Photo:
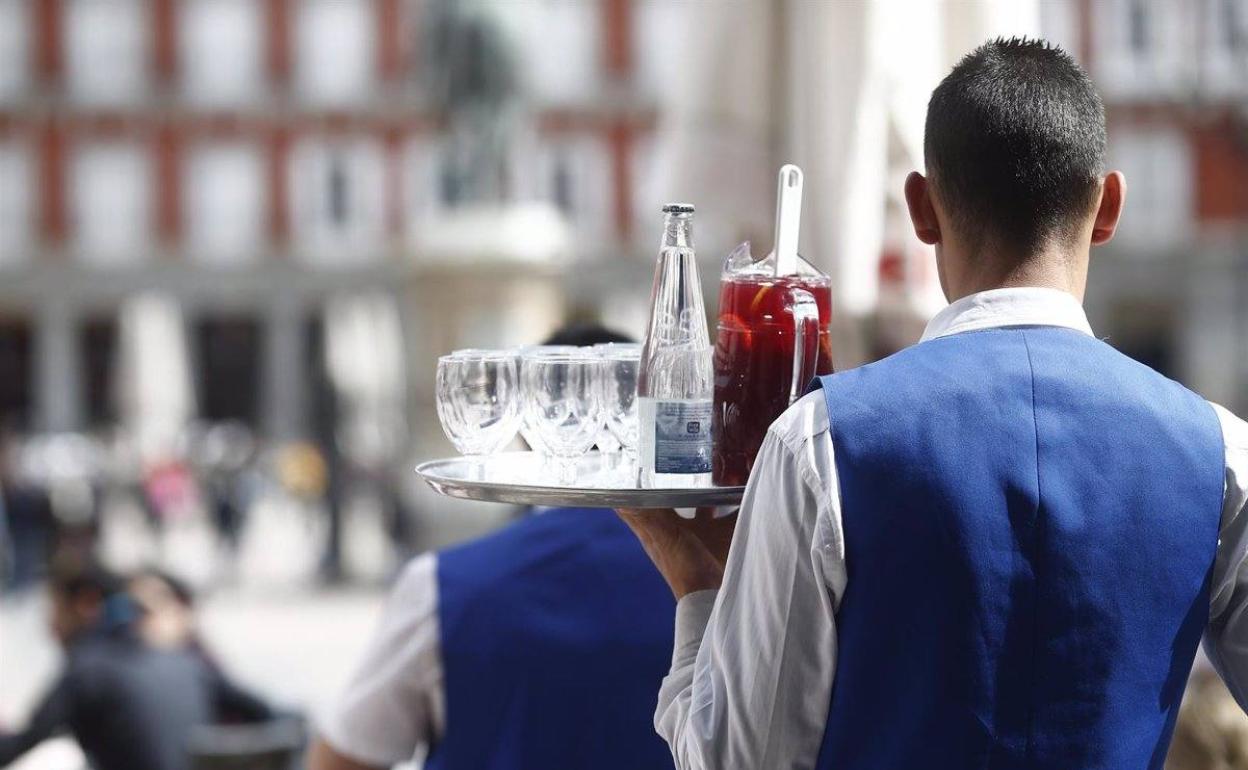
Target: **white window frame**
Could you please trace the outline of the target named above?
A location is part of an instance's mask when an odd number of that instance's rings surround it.
[[[419,243],[422,232],[432,220],[448,208],[441,199],[441,181],[443,150],[441,139],[433,135],[422,134],[408,138],[402,145],[402,175],[401,188],[403,217],[406,241],[413,244]]]
[[[148,259],[152,249],[155,215],[155,192],[153,188],[153,163],[146,144],[137,140],[83,141],[75,145],[71,154],[69,196],[73,241],[78,258],[85,264],[107,268],[138,265]]]
[[[38,188],[35,183],[36,167],[35,158],[29,143],[20,139],[11,138],[0,141],[0,268],[11,267],[28,262],[36,241],[35,214],[35,192]]]
[[[1196,63],[1192,54],[1197,38],[1197,18],[1191,6],[1180,0],[1097,0],[1092,2],[1094,46],[1093,65],[1098,83],[1108,97],[1125,99],[1179,98],[1195,83]],[[1132,48],[1132,11],[1138,1],[1147,13],[1147,51],[1138,55]]]
[[[179,54],[183,91],[187,99],[193,103],[214,106],[251,103],[262,96],[265,75],[264,64],[266,41],[263,5],[253,0],[184,0],[179,15]]]
[[[601,83],[602,61],[601,2],[567,2],[563,0],[531,0],[527,2],[502,2],[491,6],[509,42],[514,45],[523,84],[540,104],[575,104],[593,100]]]
[[[294,39],[295,58],[294,75],[295,91],[309,103],[336,105],[358,103],[365,100],[374,93],[377,80],[377,54],[379,42],[377,38],[376,3],[372,0],[301,0],[295,8]]]
[[[139,101],[146,95],[149,84],[149,4],[143,0],[68,0],[65,6],[64,27],[68,91],[77,102],[90,105],[132,104]]]
[[[1109,145],[1110,167],[1124,171],[1129,193],[1116,240],[1141,256],[1155,255],[1167,248],[1183,242],[1191,235],[1196,215],[1196,199],[1194,177],[1194,153],[1189,135],[1180,128],[1165,126],[1137,126],[1121,128],[1112,132]]]
[[[537,156],[537,197],[552,204],[565,215],[579,238],[609,238],[614,236],[613,196],[614,192],[613,165],[610,146],[603,134],[597,131],[556,132],[540,138]],[[565,210],[556,199],[556,173],[562,163],[570,175],[569,209]]]
[[[1244,77],[1248,69],[1248,0],[1202,0],[1201,9],[1205,43],[1200,48],[1202,60],[1202,84],[1213,96],[1231,97],[1248,95],[1248,78]],[[1223,13],[1227,2],[1235,3],[1237,7],[1237,30],[1240,41],[1239,50],[1233,50],[1226,43],[1227,30]]]
[[[218,267],[234,267],[255,264],[266,247],[265,230],[267,211],[267,182],[264,153],[255,143],[245,140],[211,140],[190,145],[186,157],[184,196],[185,247],[189,257],[202,264]]]
[[[0,0],[0,104],[17,100],[26,93],[30,82],[30,63],[31,55],[30,34],[33,3],[28,0]]]
[[[290,199],[292,236],[297,254],[309,263],[327,267],[348,266],[369,262],[381,256],[386,244],[386,149],[378,137],[307,137],[298,140],[292,150],[290,172]],[[336,225],[329,220],[332,191],[331,171],[333,162],[340,162],[346,189],[347,223]]]

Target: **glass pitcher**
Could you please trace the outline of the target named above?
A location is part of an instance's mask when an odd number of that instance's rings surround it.
[[[831,279],[799,257],[795,274],[775,276],[775,254],[755,262],[746,242],[728,256],[722,273],[714,367],[713,444],[712,464],[713,480],[716,485],[744,485],[770,424],[793,402],[802,396],[814,376],[832,373],[830,325],[831,315]]]

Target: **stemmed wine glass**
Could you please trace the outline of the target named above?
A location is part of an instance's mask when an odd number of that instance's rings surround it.
[[[579,347],[570,345],[526,345],[516,349],[520,377],[523,384],[524,367],[527,360],[557,354],[567,354],[578,353]],[[533,451],[541,457],[549,457],[550,453],[538,434],[531,420],[530,413],[524,406],[522,396],[521,407],[521,420],[519,428],[520,435]]]
[[[576,460],[592,447],[603,424],[603,417],[598,380],[602,361],[589,350],[526,357],[523,366],[524,409],[527,420],[548,452],[558,460],[561,484],[575,481]]]
[[[459,451],[468,457],[480,457],[498,452],[515,437],[520,420],[520,390],[515,355],[507,351],[475,350],[462,350],[439,358],[436,379],[436,407],[445,433]]]
[[[641,345],[627,343],[610,343],[594,347],[602,362],[599,373],[599,390],[605,426],[622,448],[626,468],[636,465],[639,426],[638,421],[637,379],[640,362]]]

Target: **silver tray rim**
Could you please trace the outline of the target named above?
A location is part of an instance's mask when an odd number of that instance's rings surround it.
[[[445,475],[444,468],[474,462],[463,457],[450,457],[425,461],[416,466],[415,471],[435,491],[447,497],[488,502],[543,506],[611,508],[655,508],[736,505],[742,501],[745,486],[687,488],[585,488],[474,480]]]

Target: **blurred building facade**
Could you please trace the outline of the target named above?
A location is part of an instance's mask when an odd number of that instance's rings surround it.
[[[561,269],[566,260],[604,258],[626,250],[633,230],[635,184],[655,122],[654,93],[666,76],[661,49],[672,26],[664,3],[617,0],[483,4],[404,0],[0,0],[0,372],[0,415],[33,431],[82,430],[123,419],[131,367],[124,307],[137,297],[159,296],[177,310],[193,384],[193,415],[209,420],[238,420],[275,439],[307,436],[324,380],[341,392],[362,378],[351,347],[363,345],[405,392],[400,408],[419,401],[433,355],[455,345],[513,344],[550,332],[576,297],[595,294]],[[482,50],[514,59],[517,98],[502,104],[502,143],[494,191],[467,191],[454,109],[435,90],[448,76],[472,89]],[[178,354],[177,345],[137,354],[156,359],[141,377],[179,379],[161,366]],[[382,311],[351,311],[351,298]]]
[[[1049,9],[1053,30],[1078,54],[1100,88],[1108,111],[1110,164],[1124,171],[1128,182],[1127,208],[1116,239],[1095,253],[1088,302],[1094,328],[1117,347],[1242,414],[1248,411],[1248,242],[1248,3],[1243,0],[1082,0]]]
[[[650,254],[659,192],[648,184],[676,84],[686,75],[689,4],[649,0],[446,2],[439,0],[0,0],[0,372],[0,416],[36,431],[80,430],[124,420],[128,403],[144,398],[135,378],[190,382],[189,415],[212,421],[236,419],[277,440],[312,435],[328,391],[380,425],[397,410],[422,424],[407,427],[436,438],[427,386],[434,357],[455,346],[519,344],[540,337],[566,316],[594,312],[636,333],[650,276],[636,258]],[[1041,31],[1078,54],[1102,88],[1109,111],[1112,161],[1127,172],[1131,197],[1119,240],[1098,255],[1088,304],[1097,328],[1125,350],[1242,411],[1248,376],[1248,253],[1248,0],[1050,0],[1038,4]],[[929,258],[908,239],[895,195],[883,202],[884,253],[848,255],[879,274],[880,301],[910,280],[930,295],[932,271],[905,266]],[[182,335],[127,333],[128,303],[155,297],[172,311],[147,312]],[[789,1],[755,35],[770,39],[806,13]],[[970,0],[934,12],[952,18],[990,1]],[[147,339],[181,339],[163,348]]]

